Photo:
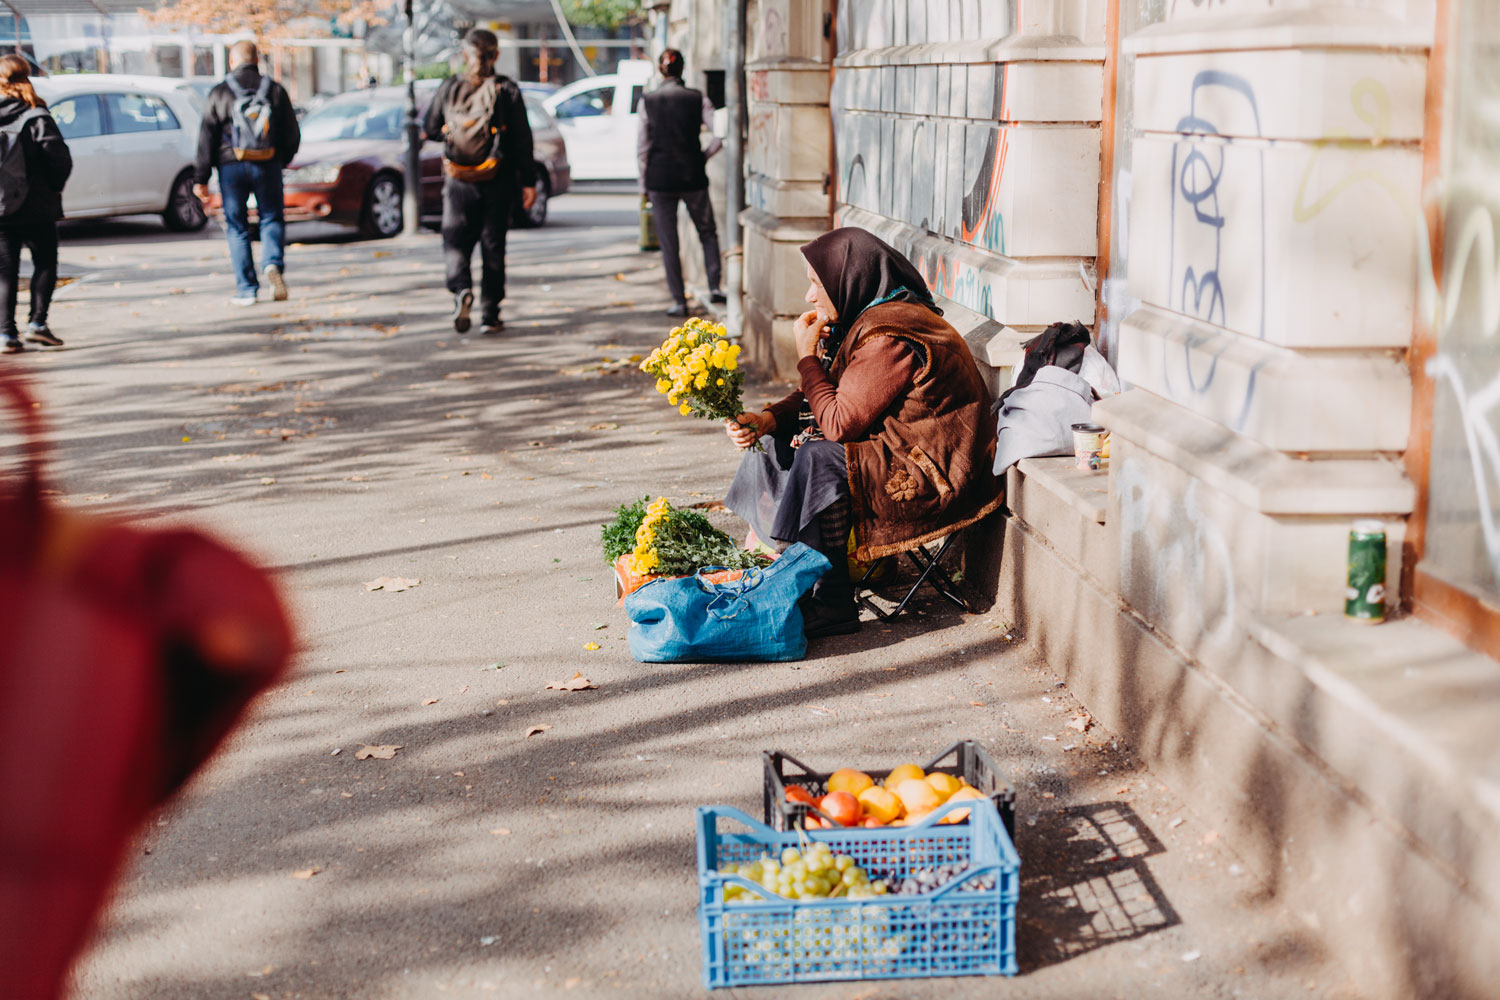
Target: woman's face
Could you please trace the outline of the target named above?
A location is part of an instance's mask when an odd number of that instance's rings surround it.
[[[807,275],[810,282],[809,288],[805,296],[805,301],[812,305],[814,309],[829,321],[837,320],[838,312],[816,272],[809,263],[807,267]]]

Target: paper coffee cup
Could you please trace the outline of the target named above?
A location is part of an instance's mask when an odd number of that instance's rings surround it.
[[[1102,464],[1101,453],[1104,447],[1107,431],[1100,425],[1093,423],[1077,423],[1070,426],[1073,434],[1075,461],[1075,467],[1080,470],[1092,471],[1100,468]]]

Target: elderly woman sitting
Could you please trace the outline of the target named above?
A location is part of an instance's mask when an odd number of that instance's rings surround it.
[[[944,319],[912,264],[886,243],[861,228],[841,228],[802,246],[810,285],[805,299],[812,305],[794,324],[802,389],[758,413],[746,413],[725,425],[731,440],[742,449],[769,434],[766,450],[746,453],[728,495],[727,506],[746,520],[761,540],[774,544],[804,543],[821,551],[833,565],[803,602],[805,630],[808,636],[848,634],[861,626],[845,553],[852,521],[858,558],[866,560],[906,551],[977,521],[1000,506],[999,482],[990,471],[997,437],[988,393],[965,342]]]

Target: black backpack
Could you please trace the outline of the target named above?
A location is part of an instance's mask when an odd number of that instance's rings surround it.
[[[24,146],[23,132],[29,121],[48,114],[43,108],[30,108],[11,123],[0,128],[0,216],[9,216],[20,210],[26,200],[30,190]]]
[[[445,139],[444,170],[449,176],[468,181],[480,181],[492,179],[501,168],[498,137],[499,133],[493,123],[494,113],[499,100],[501,82],[499,77],[490,77],[461,101],[458,97],[459,87],[455,84],[448,89],[443,108],[444,123],[442,130]]]
[[[230,145],[238,161],[261,162],[272,160],[276,154],[272,133],[273,108],[270,98],[271,77],[263,75],[255,91],[246,90],[231,73],[225,81],[235,97],[231,106]]]

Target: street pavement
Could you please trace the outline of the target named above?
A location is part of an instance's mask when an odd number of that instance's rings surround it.
[[[616,506],[651,493],[688,505],[722,498],[738,458],[718,427],[678,416],[627,359],[648,352],[669,326],[658,258],[636,251],[633,197],[582,193],[555,200],[545,229],[512,234],[505,336],[460,338],[450,329],[437,235],[371,243],[293,229],[287,269],[291,300],[235,310],[222,234],[169,235],[149,221],[67,226],[54,327],[68,348],[4,359],[33,375],[55,441],[52,487],[68,506],[214,530],[276,572],[301,635],[293,676],[262,699],[227,748],[135,843],[114,904],[76,979],[79,999],[701,996],[692,810],[712,802],[760,812],[761,750],[780,749],[825,768],[921,763],[963,737],[981,741],[1017,789],[1022,877],[1018,978],[849,983],[726,991],[724,995],[844,998],[1355,997],[1308,922],[1278,908],[1225,842],[1101,726],[1069,726],[1084,710],[1028,650],[1025,636],[1050,626],[925,602],[911,619],[812,644],[806,661],[789,664],[642,665],[632,661],[598,531]],[[404,592],[367,591],[363,583],[384,576],[421,579]],[[581,670],[598,689],[566,693],[545,688]],[[392,760],[355,758],[363,745],[401,745]],[[747,387],[752,403],[786,391],[763,378]]]

